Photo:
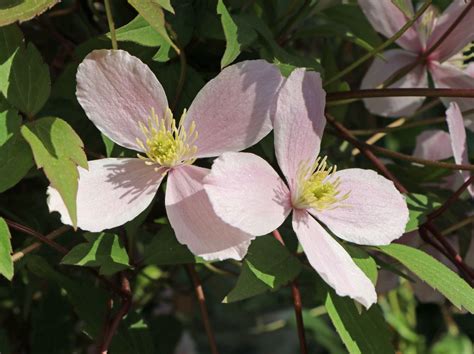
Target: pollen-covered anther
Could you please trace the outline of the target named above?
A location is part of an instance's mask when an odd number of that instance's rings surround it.
[[[327,209],[333,209],[342,205],[342,202],[348,198],[350,192],[340,195],[339,187],[340,185],[340,178],[335,178],[334,174],[337,170],[336,166],[328,167],[327,162],[327,157],[322,158],[318,157],[315,163],[311,166],[305,163],[300,165],[297,175],[297,189],[293,199],[293,206],[298,209],[306,209],[311,208],[320,211]]]
[[[157,116],[153,108],[151,108],[151,116],[148,120],[148,126],[140,122],[139,124],[144,136],[143,140],[137,138],[137,142],[144,151],[147,156],[138,155],[138,157],[146,161],[147,164],[156,164],[166,167],[171,167],[184,164],[190,164],[195,163],[197,148],[194,144],[197,139],[198,135],[195,129],[195,123],[192,122],[187,131],[184,125],[186,117],[186,111],[184,111],[177,127],[176,122],[169,108],[167,110],[164,117],[161,118]]]

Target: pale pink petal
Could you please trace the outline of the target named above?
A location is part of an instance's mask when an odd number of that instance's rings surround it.
[[[429,68],[431,75],[432,75],[434,84],[436,88],[453,88],[470,89],[474,88],[474,77],[467,72],[456,66],[446,62],[441,64],[437,62],[431,62]],[[470,110],[474,108],[474,98],[443,98],[442,100],[446,106],[449,106],[449,102],[456,102],[462,111]]]
[[[395,49],[383,53],[385,60],[379,58],[375,58],[371,66],[363,79],[361,86],[362,89],[373,89],[379,86],[393,74],[399,70],[416,61],[417,57],[415,54],[403,50]],[[364,99],[365,106],[371,113],[387,117],[410,115],[414,113],[421,105],[424,101],[424,97],[387,97],[385,98],[370,98]],[[420,64],[402,78],[389,87],[392,88],[423,88],[428,87],[427,74],[425,67]]]
[[[454,158],[456,164],[469,164],[468,151],[466,132],[464,125],[463,117],[460,110],[459,106],[454,102],[450,104],[450,105],[446,112],[446,116],[449,132],[451,137],[450,141],[451,141],[452,150]],[[463,181],[467,181],[470,177],[470,173],[467,171],[460,171]],[[474,197],[474,186],[472,185],[468,187],[469,193]]]
[[[311,265],[318,273],[336,292],[340,296],[349,296],[362,304],[367,308],[377,301],[377,297],[374,286],[369,279],[355,263],[342,246],[328,234],[321,225],[317,222],[305,211],[299,210],[295,210],[293,214],[293,228]]]
[[[248,148],[256,143],[272,130],[271,115],[277,93],[284,78],[276,67],[263,60],[253,60],[243,62],[227,67],[216,77],[207,83],[197,95],[189,109],[185,123],[188,128],[194,120],[198,134],[198,139],[195,144],[198,148],[197,157],[208,157],[217,156],[226,151],[238,151]]]
[[[468,64],[466,69],[465,70],[466,73],[470,76],[474,78],[474,62],[470,62],[472,63]]]
[[[474,9],[472,6],[468,13],[443,42],[430,56],[431,59],[442,62],[451,57],[460,51],[474,39],[474,28],[473,24],[474,20]],[[437,42],[446,32],[464,10],[469,6],[469,2],[465,0],[453,0],[452,4],[450,5],[438,19],[427,44],[427,48],[429,48]]]
[[[76,92],[77,98],[90,120],[95,124],[98,129],[116,143],[122,146],[136,150],[142,151],[135,139],[144,137],[139,126],[139,122],[147,123],[152,107],[158,116],[162,118],[168,107],[167,99],[163,88],[151,70],[139,59],[122,50],[95,50],[88,55],[78,67],[77,76],[77,88]]]
[[[319,73],[306,71],[302,69],[295,69],[284,84],[278,96],[277,105],[274,121],[274,134],[275,152],[279,165],[289,184],[290,189],[294,188],[296,173],[302,162],[306,163],[311,166],[319,154],[321,140],[326,121],[324,114],[325,102],[325,92],[322,88],[321,79]]]
[[[415,149],[413,153],[415,157],[432,160],[443,160],[452,157],[453,153],[451,145],[451,138],[449,133],[445,131],[441,130],[426,130],[417,136]]]
[[[241,245],[255,238],[225,223],[217,216],[213,210],[203,186],[203,179],[211,170],[191,165],[183,165],[172,169],[169,173],[165,201],[168,218],[179,242],[186,245],[194,254],[210,260],[214,258],[221,260],[230,258],[240,259],[245,256],[246,248]]]
[[[157,171],[154,166],[146,165],[143,160],[131,158],[109,158],[89,161],[89,171],[79,167],[79,181],[77,199],[77,226],[84,230],[96,232],[120,226],[133,219],[146,209],[152,201],[166,172],[163,168]],[[54,188],[48,187],[48,205],[51,212],[56,211],[61,214],[61,221],[65,224],[72,225],[68,212],[58,192]]]
[[[409,19],[406,16],[391,0],[357,0],[364,13],[376,31],[384,35],[385,37],[390,38],[404,26]],[[415,52],[421,50],[421,44],[416,30],[414,26],[412,26],[395,42],[403,48]],[[411,0],[404,0],[406,8],[411,10],[410,12],[414,14],[413,7]]]
[[[357,169],[347,169],[335,172],[334,177],[340,179],[339,191],[341,196],[349,193],[348,198],[340,203],[334,208],[321,211],[309,210],[317,219],[321,221],[337,236],[343,239],[357,244],[370,245],[385,245],[403,235],[408,218],[408,209],[404,198],[391,181],[371,170]]]
[[[250,153],[225,153],[214,162],[211,172],[204,180],[205,188],[215,212],[225,222],[247,233],[258,236],[269,233],[281,225],[291,211],[290,193],[284,182],[267,162],[258,156]]]

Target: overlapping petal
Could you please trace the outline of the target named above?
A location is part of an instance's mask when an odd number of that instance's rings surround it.
[[[416,141],[415,149],[413,153],[415,157],[432,160],[443,160],[452,157],[453,153],[451,145],[451,138],[449,133],[445,131],[441,130],[426,130],[417,136]]]
[[[459,106],[455,103],[451,103],[449,107],[446,112],[446,117],[450,136],[451,136],[450,143],[451,141],[452,150],[455,162],[458,164],[469,164],[467,140],[466,133],[464,125],[463,117],[460,110]],[[470,178],[470,173],[467,171],[459,171],[464,181]],[[474,186],[472,185],[468,187],[469,193],[474,197]]]
[[[77,98],[87,115],[100,131],[116,143],[122,146],[139,151],[142,150],[135,140],[138,138],[143,139],[143,134],[139,126],[139,122],[147,123],[152,107],[159,117],[163,117],[168,107],[167,98],[162,86],[148,66],[124,50],[95,50],[89,54],[79,66],[77,74],[77,88],[76,92]]]
[[[357,0],[367,18],[374,28],[374,29],[388,38],[392,37],[397,32],[404,26],[409,19],[406,16],[391,0]],[[421,44],[418,33],[414,27],[411,27],[395,42],[403,48],[415,52],[421,50]],[[411,0],[404,0],[404,4],[405,8],[410,10],[411,13],[414,13]]]
[[[206,191],[216,214],[227,223],[248,233],[257,236],[267,234],[279,227],[291,211],[290,193],[284,182],[267,162],[256,155],[249,153],[225,153],[215,161],[210,173],[204,180]]]
[[[356,300],[368,308],[378,299],[375,291],[375,287],[340,244],[335,240],[305,211],[295,210],[293,214],[293,228],[300,242],[311,265],[318,273],[330,286],[334,288],[339,296],[348,296]]]
[[[162,169],[156,172],[155,167],[147,165],[140,159],[118,158],[109,158],[89,161],[89,171],[79,167],[79,181],[77,197],[77,226],[84,230],[96,232],[119,226],[135,218],[150,205],[158,189],[166,170]],[[69,215],[60,195],[53,187],[48,188],[48,205],[51,212],[56,211],[60,213],[62,222],[66,224],[72,225]]]
[[[195,144],[198,148],[197,157],[208,157],[217,156],[226,151],[239,151],[247,148],[256,143],[271,131],[272,126],[271,119],[272,108],[275,102],[276,95],[284,79],[277,68],[263,60],[253,60],[243,62],[227,67],[215,78],[207,83],[197,95],[189,109],[185,123],[188,127],[194,120],[198,134],[198,139]]]
[[[442,62],[448,59],[460,51],[474,39],[474,26],[472,25],[474,21],[474,7],[472,7],[467,14],[457,25],[451,33],[443,40],[441,44],[430,56],[433,59]],[[451,4],[436,21],[436,24],[428,40],[427,48],[429,48],[435,44],[442,37],[461,14],[469,5],[469,1],[461,0],[454,0]]]
[[[322,88],[321,79],[319,73],[305,71],[304,69],[296,69],[291,74],[283,86],[278,96],[277,105],[274,121],[275,152],[279,165],[289,184],[291,189],[293,189],[297,171],[301,163],[306,162],[310,167],[319,154],[321,140],[326,121],[324,114],[325,102],[325,92]]]
[[[339,191],[341,196],[349,192],[348,197],[333,209],[318,211],[311,209],[310,212],[326,225],[334,234],[343,239],[357,244],[370,245],[385,245],[398,238],[403,234],[408,220],[408,209],[404,198],[397,190],[392,182],[372,170],[356,169],[348,169],[335,172],[334,177],[340,179]]]
[[[376,57],[364,78],[361,85],[361,89],[372,89],[377,87],[399,70],[411,64],[416,61],[417,55],[403,50],[396,49],[383,52],[384,60]],[[424,100],[424,97],[387,97],[385,98],[370,98],[364,99],[365,106],[371,113],[387,117],[407,115],[411,115],[420,107]],[[421,88],[428,87],[427,74],[425,67],[420,64],[402,78],[389,87],[392,88]]]
[[[173,169],[169,173],[165,201],[168,218],[179,242],[188,246],[192,253],[207,259],[240,259],[245,255],[247,242],[255,237],[239,230],[224,222],[215,214],[208,197],[203,187],[203,180],[210,170],[195,166],[184,165]]]

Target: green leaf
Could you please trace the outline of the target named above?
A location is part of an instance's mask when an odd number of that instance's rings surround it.
[[[13,262],[11,257],[12,249],[11,243],[10,241],[11,237],[8,226],[3,218],[0,218],[0,272],[3,276],[9,280],[12,280],[14,273],[14,269]]]
[[[86,169],[88,168],[87,159],[83,149],[83,144],[80,138],[70,126],[68,123],[61,119],[53,117],[47,117],[22,126],[21,133],[30,146],[36,163],[37,167],[43,169],[53,188],[57,190],[61,196],[66,206],[73,224],[77,225],[77,214],[76,199],[78,187],[78,180],[79,176],[77,165]]]
[[[377,269],[377,265],[374,259],[365,251],[362,248],[347,244],[342,245],[350,255],[356,264],[372,282],[375,285],[377,282],[377,278],[378,274]]]
[[[173,42],[169,36],[166,28],[166,24],[163,10],[160,4],[161,1],[155,0],[127,0],[147,22],[164,38],[166,42],[178,52],[179,50]]]
[[[223,0],[218,0],[217,8],[217,12],[221,17],[221,21],[226,40],[226,48],[223,56],[221,60],[221,69],[233,62],[241,52],[242,48],[254,41],[257,37],[256,32],[243,21],[235,21],[230,14],[225,5]]]
[[[418,229],[419,225],[423,223],[426,219],[426,215],[433,211],[434,209],[438,208],[441,204],[435,197],[418,194],[414,193],[410,193],[406,195],[406,200],[409,210],[409,220],[406,226],[405,232],[413,231]]]
[[[34,163],[32,153],[28,144],[22,136],[20,132],[20,128],[21,120],[16,112],[12,110],[10,110],[0,113],[0,193],[5,191],[17,184],[28,172],[33,167]]]
[[[5,96],[7,95],[9,80],[10,72],[13,61],[15,54],[19,48],[23,46],[23,35],[21,31],[17,25],[9,25],[11,26],[1,27],[0,30],[0,92]]]
[[[382,252],[397,260],[408,269],[433,288],[437,290],[455,305],[459,308],[463,307],[470,312],[474,314],[474,289],[467,284],[462,278],[443,264],[429,255],[417,249],[403,245],[394,243],[389,245],[376,247]]]
[[[0,89],[10,104],[14,106],[29,116],[36,114],[43,106],[46,101],[49,97],[51,86],[49,70],[48,66],[44,63],[42,57],[34,45],[30,43],[25,47],[21,44],[15,52],[10,64],[10,59],[2,70],[0,77],[5,78],[7,75],[6,70],[9,68],[8,78],[0,85]]]
[[[373,28],[357,4],[353,3],[354,4],[342,4],[330,7],[323,11],[326,16],[337,24],[346,26],[353,35],[372,46],[374,48],[381,44],[382,42],[376,31]]]
[[[174,14],[175,14],[175,12],[171,4],[171,1],[169,0],[155,0],[161,7],[170,12]]]
[[[189,263],[193,263],[196,261],[194,255],[189,251],[187,247],[179,243],[176,238],[173,231],[170,226],[164,226],[153,238],[151,242],[145,247],[144,254],[144,264],[167,265],[171,265]]]
[[[96,287],[89,282],[82,282],[65,276],[54,269],[41,257],[34,255],[29,255],[27,259],[27,266],[30,271],[39,277],[53,281],[66,291],[69,300],[73,306],[78,317],[84,322],[86,331],[92,338],[101,333],[106,314],[106,308],[104,305],[110,296],[106,291]]]
[[[99,273],[108,276],[128,268],[129,268],[129,258],[126,250],[119,237],[114,234],[104,233],[98,234],[88,233],[84,235],[88,242],[80,244],[71,249],[68,254],[64,256],[61,262],[63,264],[79,266],[96,267],[100,267]]]
[[[165,39],[140,15],[138,15],[131,21],[127,24],[121,27],[116,30],[116,36],[118,41],[127,41],[137,43],[144,46],[151,47],[160,47],[164,45],[169,47],[169,45]],[[110,34],[106,35],[110,38]]]
[[[360,314],[353,300],[347,297],[338,297],[333,290],[328,288],[328,292],[325,302],[325,306],[331,320],[348,351],[352,354],[367,354],[394,353],[390,338],[390,334],[381,312],[377,305],[372,305],[370,309],[361,313]]]
[[[449,354],[453,353],[460,354],[473,354],[474,350],[472,342],[468,336],[460,334],[460,335],[447,334],[433,346],[429,353],[432,354]]]
[[[266,236],[257,238],[252,242],[247,255],[243,263],[241,273],[234,288],[228,294],[223,301],[227,303],[242,300],[265,292],[269,290],[274,290],[286,284],[298,276],[302,268],[301,263],[283,246],[271,236]]]
[[[4,26],[12,23],[18,21],[24,21],[29,20],[39,15],[59,2],[59,0],[24,0],[20,1],[16,0],[3,0],[1,4],[0,11],[0,26]]]

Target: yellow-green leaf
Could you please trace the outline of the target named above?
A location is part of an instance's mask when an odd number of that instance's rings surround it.
[[[34,17],[39,15],[59,2],[59,0],[24,0],[20,1],[16,0],[2,0],[0,10],[0,26],[4,26],[12,23],[18,21],[26,21],[31,19]]]
[[[80,138],[70,126],[68,123],[61,119],[53,117],[47,117],[22,126],[21,133],[30,146],[36,163],[37,167],[43,169],[53,188],[57,190],[61,196],[66,206],[73,224],[76,225],[77,221],[77,214],[76,201],[78,186],[78,178],[79,176],[77,166],[88,169],[87,159],[83,149],[83,144]]]
[[[12,249],[10,240],[11,236],[9,231],[8,226],[3,218],[0,218],[0,272],[3,276],[9,280],[13,279],[14,269],[13,262],[11,257]]]
[[[137,11],[166,41],[178,52],[180,52],[178,48],[174,43],[169,36],[167,31],[166,26],[165,18],[162,6],[158,0],[127,0]]]

